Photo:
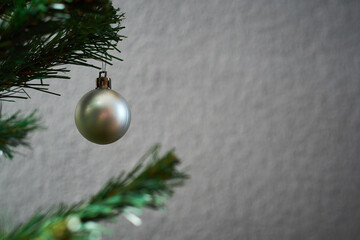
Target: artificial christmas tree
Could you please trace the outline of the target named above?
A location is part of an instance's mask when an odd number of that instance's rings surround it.
[[[48,90],[49,84],[43,80],[54,78],[70,78],[62,74],[70,71],[66,68],[68,64],[98,68],[87,60],[96,60],[108,64],[113,60],[122,60],[113,54],[119,51],[116,44],[126,38],[118,32],[125,27],[120,25],[125,15],[113,7],[110,0],[5,0],[0,3],[0,101],[13,101],[18,98],[27,99],[28,95],[25,89],[34,89],[43,92],[58,95]],[[37,213],[29,220],[10,231],[0,230],[0,239],[12,240],[25,239],[94,239],[104,230],[97,222],[123,214],[135,224],[139,223],[135,213],[144,207],[157,209],[165,204],[167,198],[172,195],[174,187],[182,184],[188,176],[176,168],[179,163],[178,159],[171,150],[163,156],[158,155],[159,149],[158,145],[151,149],[130,173],[110,179],[101,190],[90,199],[70,206],[63,205],[57,206],[44,213]],[[10,159],[14,158],[15,148],[21,145],[30,145],[26,140],[29,133],[41,127],[36,111],[23,118],[19,112],[7,118],[3,112],[0,119],[0,150],[3,156]],[[148,163],[143,162],[150,158]]]

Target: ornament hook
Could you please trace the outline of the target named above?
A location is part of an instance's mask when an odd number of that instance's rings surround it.
[[[106,73],[106,62],[104,61],[102,61],[102,71],[105,71]]]

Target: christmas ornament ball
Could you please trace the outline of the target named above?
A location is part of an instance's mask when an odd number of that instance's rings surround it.
[[[130,109],[126,100],[117,92],[107,88],[98,88],[87,93],[81,98],[76,107],[75,114],[75,121],[77,128],[83,137],[92,142],[98,144],[109,144],[114,142],[121,138],[125,134],[129,127],[131,119]]]

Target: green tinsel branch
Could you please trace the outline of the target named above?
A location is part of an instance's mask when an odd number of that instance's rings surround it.
[[[122,60],[111,53],[115,51],[120,52],[116,45],[125,37],[117,33],[124,28],[120,25],[124,18],[124,13],[120,13],[120,9],[115,9],[110,0],[19,0],[11,1],[7,0],[0,3],[0,98],[27,98],[25,94],[19,95],[14,94],[13,87],[28,88],[50,93],[48,85],[43,83],[42,79],[57,78],[70,78],[62,74],[70,71],[62,65],[70,64],[98,68],[100,68],[86,61],[93,60],[103,61],[110,65],[112,59]],[[42,80],[36,83],[30,81],[35,79]]]
[[[116,178],[112,179],[94,196],[89,201],[80,203],[70,206],[62,205],[46,213],[40,213],[35,215],[27,222],[23,224],[8,234],[4,233],[1,240],[25,240],[36,239],[49,240],[72,239],[92,239],[106,230],[96,222],[100,220],[109,219],[122,214],[135,224],[139,224],[140,220],[137,216],[144,207],[156,209],[163,207],[169,197],[172,196],[174,187],[181,185],[188,177],[185,173],[178,171],[176,167],[180,162],[171,150],[162,157],[158,157],[159,146],[154,146],[143,159],[152,158],[148,164],[144,164],[143,160],[127,175],[123,174]]]
[[[40,128],[40,118],[36,117],[34,112],[25,117],[20,116],[18,112],[8,117],[0,116],[0,149],[6,158],[12,159],[15,152],[14,148],[15,148],[21,145],[24,146],[29,147],[29,143],[27,141],[28,134],[33,131]]]

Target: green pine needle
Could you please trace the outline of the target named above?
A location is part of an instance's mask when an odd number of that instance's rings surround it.
[[[96,68],[100,68],[86,61],[91,60],[103,61],[111,65],[112,59],[122,60],[111,52],[121,52],[117,47],[117,43],[126,37],[117,33],[124,28],[121,24],[125,14],[114,8],[110,0],[21,0],[11,1],[7,0],[0,3],[0,98],[16,98],[15,88],[30,88],[45,92],[52,93],[42,80],[53,78],[70,78],[63,75],[70,70],[62,66],[70,64]],[[38,87],[31,86],[34,80],[39,80]],[[19,95],[26,98],[26,94]]]
[[[177,166],[180,162],[172,150],[161,157],[158,157],[159,146],[157,145],[151,149],[149,153],[145,155],[145,159],[151,158],[147,164],[142,161],[127,175],[121,174],[119,177],[111,179],[99,192],[88,201],[82,202],[71,206],[61,205],[45,213],[40,213],[36,214],[27,222],[23,224],[8,234],[3,234],[3,240],[36,239],[48,240],[63,239],[92,239],[93,235],[100,234],[107,231],[96,222],[101,220],[114,218],[119,215],[123,215],[135,224],[139,224],[141,221],[137,215],[141,213],[141,209],[145,207],[155,209],[162,208],[165,204],[167,199],[172,196],[174,188],[183,184],[188,177],[188,175],[178,170]]]
[[[28,134],[33,131],[41,128],[40,123],[40,118],[35,116],[36,110],[34,112],[25,117],[20,116],[19,112],[14,114],[9,117],[0,116],[0,150],[5,157],[12,159],[15,152],[14,148],[21,146],[19,145],[29,147],[29,144],[27,140]]]

